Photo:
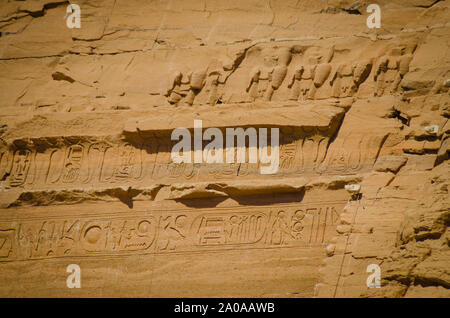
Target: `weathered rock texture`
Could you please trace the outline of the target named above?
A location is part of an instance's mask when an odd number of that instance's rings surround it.
[[[380,0],[382,28],[369,30],[366,24],[368,1],[313,0],[159,1],[129,0],[81,0],[81,29],[69,29],[64,18],[69,1],[3,1],[0,6],[0,297],[32,296],[259,297],[450,297],[449,170],[450,0]],[[176,164],[171,162],[171,131],[179,126],[193,130],[194,119],[202,119],[204,129],[211,127],[276,127],[280,129],[280,169],[275,175],[260,175],[259,164]],[[77,263],[82,269],[82,289],[66,288],[66,266]],[[381,288],[367,288],[368,264],[381,266]],[[352,197],[344,188],[351,184],[360,184],[360,194]]]

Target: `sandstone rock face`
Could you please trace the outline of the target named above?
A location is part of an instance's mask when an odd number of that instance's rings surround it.
[[[367,28],[369,1],[289,0],[190,1],[80,0],[81,28],[68,28],[71,1],[9,0],[0,3],[0,296],[5,297],[132,297],[450,297],[449,167],[450,139],[450,46],[450,0],[380,0],[381,28]],[[226,135],[226,128],[279,128],[278,170],[272,174],[261,174],[262,162],[176,163],[171,158],[173,129],[185,128],[194,135],[198,129],[193,120],[201,120],[203,132],[210,127]],[[81,268],[81,288],[68,288],[66,268],[73,263]],[[369,288],[367,267],[373,263],[380,268],[381,286]],[[237,150],[236,144],[222,151]]]

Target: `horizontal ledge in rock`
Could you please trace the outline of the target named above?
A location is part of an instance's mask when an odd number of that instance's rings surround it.
[[[125,124],[124,133],[151,132],[172,130],[176,128],[181,128],[194,129],[194,120],[202,120],[202,128],[217,127],[217,128],[234,127],[321,127],[327,130],[338,123],[346,110],[342,108],[330,105],[319,105],[312,103],[308,105],[277,107],[261,109],[240,105],[236,105],[222,109],[218,108],[214,110],[207,109],[195,112],[191,111],[182,113],[162,114],[143,120],[131,120]]]
[[[274,180],[265,180],[264,183],[258,184],[254,180],[240,181],[202,182],[193,183],[155,184],[146,187],[120,186],[96,188],[92,187],[78,188],[30,190],[21,191],[17,189],[6,191],[0,191],[0,209],[23,206],[32,206],[41,205],[45,206],[63,204],[76,204],[88,201],[108,201],[117,199],[130,206],[134,200],[143,201],[180,200],[226,197],[242,197],[260,195],[298,194],[302,196],[305,192],[315,189],[326,189],[335,190],[344,189],[345,184],[357,183],[362,180],[362,176],[341,176],[323,177],[313,178],[306,177],[292,178],[285,178]],[[164,188],[170,190],[159,195],[159,191]]]

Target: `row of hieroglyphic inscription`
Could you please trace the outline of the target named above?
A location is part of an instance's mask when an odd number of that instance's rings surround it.
[[[305,247],[322,246],[332,237],[341,210],[344,205],[343,201],[324,204],[296,205],[283,205],[276,207],[241,207],[210,210],[137,212],[132,214],[117,213],[106,216],[79,217],[75,216],[54,216],[18,219],[14,221],[0,220],[0,261],[9,261],[64,257],[158,253],[192,251],[203,251],[213,249],[262,248],[293,246]]]
[[[197,180],[224,179],[259,173],[259,164],[238,163],[224,164],[172,164],[169,149],[171,143],[158,145],[154,143],[135,145],[129,143],[115,144],[102,141],[91,143],[68,144],[60,148],[51,148],[39,153],[34,148],[9,150],[5,148],[0,153],[0,179],[6,187],[32,186],[34,184],[51,186],[56,185],[109,184],[138,183],[144,180],[190,180],[197,176]],[[294,134],[281,136],[280,144],[279,173],[307,172],[320,173],[333,173],[354,172],[360,170],[363,165],[373,164],[384,137],[372,135],[349,135],[338,139],[335,144],[330,145],[329,137],[315,127],[301,138]]]

